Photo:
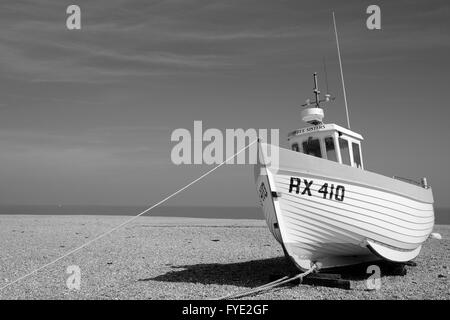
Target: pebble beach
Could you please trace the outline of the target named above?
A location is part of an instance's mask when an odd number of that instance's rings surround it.
[[[213,299],[232,293],[243,292],[271,281],[274,277],[292,273],[292,267],[285,258],[281,247],[271,235],[264,220],[244,220],[156,217],[148,216],[140,217],[123,227],[49,266],[19,281],[15,280],[62,256],[130,218],[125,216],[92,216],[0,215],[0,288],[0,299]],[[442,239],[428,239],[414,265],[406,266],[406,274],[382,274],[380,290],[367,290],[364,269],[351,276],[355,286],[350,290],[302,284],[286,285],[245,299],[450,299],[450,225],[436,225],[433,232],[441,233]],[[79,266],[81,278],[79,290],[68,287],[67,280],[70,276],[66,269],[70,266]]]

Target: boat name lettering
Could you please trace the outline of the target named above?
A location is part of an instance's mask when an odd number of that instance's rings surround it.
[[[335,185],[331,183],[325,183],[316,191],[322,195],[323,199],[327,199],[339,201],[341,202],[344,201],[345,193],[345,187],[342,185]],[[314,181],[312,180],[303,179],[295,177],[290,177],[289,194],[294,192],[297,194],[312,196],[311,186],[314,184]],[[261,188],[260,191],[261,194]]]
[[[325,125],[316,125],[318,126],[313,126],[300,129],[296,130],[295,133],[297,135],[305,133],[313,132],[314,131],[318,131],[324,129],[325,129]]]

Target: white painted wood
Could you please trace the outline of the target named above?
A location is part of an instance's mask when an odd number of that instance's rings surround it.
[[[406,262],[411,260],[415,258],[420,252],[422,246],[419,246],[413,250],[409,251],[399,251],[382,245],[376,242],[371,240],[367,240],[369,246],[379,255],[385,259],[390,261],[399,262]]]
[[[281,196],[275,199],[270,195],[262,204],[264,213],[270,229],[277,240],[281,243],[300,269],[305,269],[313,263],[318,262],[323,268],[327,268],[383,258],[392,261],[402,262],[412,259],[419,254],[422,243],[429,237],[434,225],[434,215],[432,190],[363,170],[281,148],[279,148],[279,162],[277,167],[266,166],[265,176],[256,175],[257,187],[264,182],[270,190],[278,192]],[[345,186],[345,196],[342,202],[317,192],[325,183]],[[309,189],[312,195],[289,192],[291,177],[312,182]],[[279,230],[273,228],[274,220],[278,222]]]

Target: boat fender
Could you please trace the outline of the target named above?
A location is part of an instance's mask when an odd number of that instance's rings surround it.
[[[431,233],[430,236],[430,238],[440,240],[442,239],[442,237],[440,233]]]

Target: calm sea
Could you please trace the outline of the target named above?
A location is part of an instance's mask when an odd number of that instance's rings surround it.
[[[0,205],[0,214],[7,214],[12,215],[16,214],[39,215],[125,215],[129,216],[136,215],[148,208],[147,207],[135,206],[41,206],[7,205]],[[152,216],[181,217],[209,218],[236,219],[255,219],[260,220],[264,219],[262,211],[259,207],[184,207],[165,206],[154,209],[145,215]],[[436,224],[450,224],[450,208],[435,208]]]
[[[118,215],[133,216],[138,214],[148,208],[143,206],[101,206],[97,205],[93,206],[58,206],[54,205],[42,206],[14,205],[0,205],[0,214],[18,215],[22,214],[31,215]],[[242,219],[264,219],[263,214],[260,208],[256,207],[191,207],[162,206],[156,208],[145,214],[145,216],[185,217],[205,218]]]

